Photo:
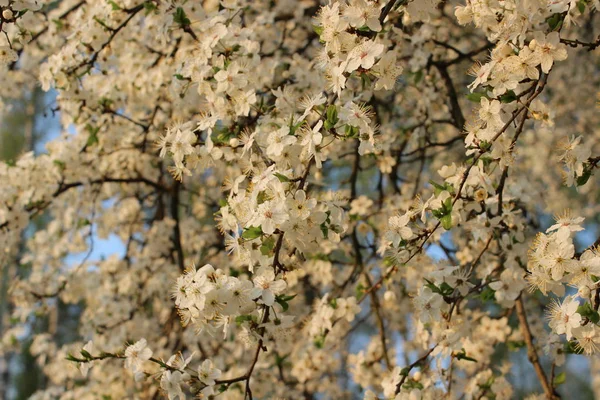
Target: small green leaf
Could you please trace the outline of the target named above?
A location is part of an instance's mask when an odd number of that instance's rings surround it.
[[[456,356],[455,356],[457,360],[464,360],[474,362],[475,362],[476,364],[477,360],[471,357],[467,356],[465,351],[463,348],[460,353],[456,354]]]
[[[325,337],[322,335],[321,335],[316,338],[315,339],[313,343],[317,348],[321,349],[324,347]]]
[[[449,296],[454,292],[454,288],[449,285],[448,283],[444,282],[442,282],[442,283],[439,288],[440,288],[441,294],[444,296]]]
[[[509,341],[507,342],[507,346],[510,351],[516,351],[520,349],[521,348],[525,347],[525,342],[521,340],[522,341]]]
[[[121,10],[121,7],[112,0],[108,0],[108,3],[112,6],[112,10],[115,11]]]
[[[147,1],[144,3],[144,7],[146,14],[147,15],[157,10],[157,6],[151,1]]]
[[[66,166],[66,163],[62,161],[58,160],[53,160],[53,164],[57,165],[58,166],[60,170],[65,170]]]
[[[346,125],[345,128],[345,136],[348,138],[354,138],[358,137],[359,131],[360,130],[356,127],[350,125]]]
[[[290,182],[290,179],[286,176],[280,173],[274,173],[274,175],[278,178],[280,182]]]
[[[339,121],[337,107],[332,104],[327,107],[326,115],[327,119],[327,121],[331,121],[332,126],[336,126],[334,125]]]
[[[263,243],[260,248],[260,251],[262,255],[267,256],[271,253],[275,245],[275,241],[274,237],[271,236],[269,237],[263,241]]]
[[[555,377],[553,382],[554,386],[557,386],[564,383],[566,380],[566,374],[564,371],[560,373]]]
[[[510,103],[518,99],[514,91],[510,90],[500,97],[500,101],[503,103]]]
[[[588,181],[592,174],[592,168],[590,168],[587,164],[584,166],[584,170],[582,175],[576,178],[576,182],[577,186],[581,186],[585,185]]]
[[[556,13],[550,17],[546,20],[552,32],[558,29],[559,29],[563,22],[563,18],[561,14],[560,13]]]
[[[77,228],[80,228],[91,225],[91,222],[86,218],[80,218],[77,223]]]
[[[185,12],[182,7],[177,7],[176,11],[173,17],[173,21],[177,24],[183,27],[188,26],[192,23],[191,22],[187,16]]]
[[[471,93],[466,96],[469,101],[477,103],[480,103],[481,99],[481,98],[486,97],[487,99],[487,96],[483,93],[473,92],[475,93]]]
[[[245,230],[242,234],[242,238],[249,240],[255,239],[259,237],[263,234],[262,229],[260,226],[258,227],[250,227]]]
[[[99,130],[99,128],[95,128],[93,127],[89,124],[87,124],[85,128],[89,133],[88,139],[86,143],[88,147],[93,145],[99,143],[99,140],[97,134]]]
[[[240,315],[235,318],[235,322],[237,326],[239,326],[243,324],[244,322],[249,321],[253,321],[253,316],[249,315]]]
[[[495,298],[495,291],[489,287],[487,287],[481,292],[480,296],[482,301],[487,301],[496,299]]]
[[[280,295],[275,297],[275,301],[282,306],[284,312],[286,312],[289,308],[289,306],[288,301],[289,301],[295,297],[297,296],[295,295],[288,296],[286,295]]]
[[[92,357],[90,353],[85,350],[82,349],[80,352],[84,358],[89,359],[93,358]]]
[[[364,295],[365,291],[365,288],[362,283],[360,283],[356,286],[355,291],[355,297],[360,298]]]
[[[452,219],[451,214],[447,214],[440,219],[442,226],[445,230],[450,230],[452,227]]]

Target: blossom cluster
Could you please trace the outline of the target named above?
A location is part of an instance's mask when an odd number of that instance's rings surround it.
[[[475,398],[511,399],[521,390],[509,377],[520,357],[510,357],[509,351],[527,353],[530,364],[518,366],[536,374],[545,398],[555,398],[568,371],[567,357],[594,356],[600,349],[600,249],[589,237],[597,220],[598,193],[595,189],[600,118],[597,108],[598,74],[597,1],[490,1],[242,0],[169,1],[157,0],[63,0],[58,2],[0,0],[0,72],[7,77],[0,91],[6,109],[18,94],[41,88],[55,96],[50,106],[64,130],[40,151],[0,164],[0,179],[6,183],[0,195],[0,265],[11,282],[0,355],[14,353],[32,337],[31,352],[48,380],[33,399],[110,398],[331,398],[400,399]],[[67,304],[78,324],[48,323],[41,332],[33,321],[43,315],[57,315]],[[105,242],[119,242],[120,250],[104,252]]]

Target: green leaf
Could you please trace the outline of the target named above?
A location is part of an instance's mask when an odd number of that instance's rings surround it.
[[[454,292],[454,288],[449,285],[448,283],[444,282],[442,282],[442,283],[439,288],[440,288],[441,294],[444,296],[449,296]]]
[[[521,340],[522,341],[509,341],[507,342],[507,346],[510,351],[516,351],[520,349],[521,348],[525,347],[525,342]]]
[[[327,107],[326,115],[327,119],[327,120],[332,126],[333,127],[339,121],[337,107],[332,104]]]
[[[586,6],[586,2],[584,0],[577,2],[577,7],[580,13],[582,14],[585,12]]]
[[[56,24],[57,30],[62,30],[63,26],[64,28],[64,23],[59,19],[53,19],[52,22]]]
[[[456,356],[455,356],[457,360],[464,360],[474,362],[478,362],[477,360],[471,357],[467,356],[465,351],[463,348],[460,353],[456,354]]]
[[[324,345],[325,338],[323,335],[319,335],[316,339],[315,337],[314,343],[313,341],[314,344],[317,348],[322,349]]]
[[[592,174],[592,168],[588,165],[587,164],[584,166],[584,170],[582,175],[576,178],[576,182],[577,186],[581,186],[585,185],[588,181]]]
[[[345,128],[345,136],[348,138],[354,138],[358,137],[359,131],[360,130],[356,127],[350,125],[346,125]]]
[[[479,144],[479,148],[480,148],[482,152],[486,152],[491,148],[492,144],[493,143],[484,140]]]
[[[156,11],[157,10],[157,6],[151,1],[147,1],[143,4],[144,6],[144,7],[146,15]]]
[[[564,383],[566,380],[566,374],[564,371],[560,373],[555,377],[553,382],[554,386],[557,386]]]
[[[180,74],[174,74],[173,76],[178,80],[185,80],[184,76]]]
[[[445,190],[445,186],[443,186],[439,184],[432,180],[429,181],[429,182],[436,190],[440,190],[439,191],[436,195]]]
[[[324,238],[327,238],[328,236],[328,231],[329,229],[326,223],[327,222],[323,222],[320,226],[320,228]]]
[[[249,321],[253,321],[253,316],[249,315],[240,315],[235,318],[235,322],[237,326],[239,326],[243,324],[244,322]]]
[[[298,295],[296,294],[292,295],[282,295],[276,296],[282,299],[284,301],[289,301],[293,299]]]
[[[554,31],[560,28],[563,22],[563,18],[561,14],[560,13],[556,13],[550,17],[546,20],[551,30]]]
[[[21,17],[26,14],[29,10],[27,9],[23,9],[18,12],[17,13],[15,19],[17,19]]]
[[[587,302],[580,306],[578,307],[577,312],[578,313],[583,317],[588,318],[591,322],[595,324],[599,322],[600,320],[600,316],[596,310],[592,307],[591,303]]]
[[[466,96],[469,101],[477,103],[480,103],[481,99],[481,98],[486,97],[487,99],[487,96],[483,93],[473,92],[475,93],[471,93]]]
[[[259,237],[263,234],[262,229],[260,226],[258,227],[251,227],[246,229],[242,234],[242,238],[249,240],[255,239]]]
[[[323,26],[313,25],[313,29],[316,34],[320,37],[324,30],[324,28]]]
[[[284,361],[290,356],[288,355],[283,356],[279,356],[276,352],[275,355],[275,361],[277,366],[279,366],[283,365]]]
[[[432,292],[439,294],[442,294],[442,290],[438,287],[431,281],[425,278],[423,279],[428,283],[424,285],[432,290]]]
[[[290,182],[290,179],[286,176],[280,173],[274,173],[274,175],[278,178],[280,182]]]
[[[271,253],[275,245],[275,241],[274,237],[271,236],[266,239],[263,242],[260,248],[260,251],[262,255],[267,256]]]
[[[360,298],[364,295],[365,291],[365,288],[362,283],[360,283],[356,286],[355,291],[355,297]]]
[[[108,3],[112,6],[112,10],[115,11],[121,10],[121,7],[112,0],[108,0]]]
[[[93,145],[99,143],[99,140],[97,134],[99,132],[99,128],[95,128],[88,124],[87,124],[85,128],[89,133],[88,139],[86,143],[88,147]]]
[[[282,306],[284,312],[286,312],[289,308],[289,306],[288,301],[289,301],[296,297],[296,295],[290,295],[292,296],[284,295],[279,295],[275,297],[275,301]]]
[[[500,97],[500,101],[503,103],[510,103],[518,99],[514,91],[511,90],[507,92]]]
[[[177,7],[176,11],[173,17],[173,21],[177,24],[183,27],[188,26],[192,23],[191,22],[187,16],[185,12],[182,7]]]
[[[58,160],[53,160],[53,164],[57,165],[58,166],[60,170],[65,170],[66,166],[66,163],[62,161]]]
[[[77,228],[80,228],[91,225],[91,223],[89,219],[85,218],[80,218],[77,223]]]
[[[90,353],[85,350],[82,349],[80,352],[84,358],[89,359],[93,358],[92,357]]]
[[[419,83],[423,78],[424,74],[422,70],[418,70],[415,74],[414,72],[414,83],[415,85]]]
[[[495,298],[495,291],[489,287],[487,287],[481,292],[480,296],[482,301],[487,301],[496,299]]]
[[[451,214],[447,214],[440,219],[442,226],[445,230],[450,230],[452,227],[452,219]]]

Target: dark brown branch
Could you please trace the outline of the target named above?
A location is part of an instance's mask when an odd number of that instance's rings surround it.
[[[522,294],[517,298],[515,306],[520,326],[527,348],[528,359],[534,367],[537,376],[544,391],[546,398],[549,400],[559,399],[560,397],[556,392],[547,378],[545,373],[540,363],[538,355],[533,342],[533,337],[527,321],[526,311],[525,311]]]

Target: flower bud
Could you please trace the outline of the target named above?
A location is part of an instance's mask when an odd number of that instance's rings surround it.
[[[8,9],[4,9],[2,12],[2,18],[5,20],[12,20],[14,15],[12,10]]]
[[[389,290],[385,292],[383,298],[384,296],[384,300],[389,302],[394,301],[396,300],[396,296],[394,292]]]
[[[581,286],[578,291],[578,296],[584,299],[588,299],[590,296],[591,292],[589,287],[587,286]]]

